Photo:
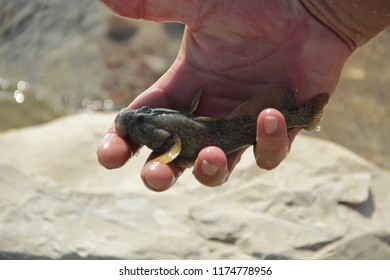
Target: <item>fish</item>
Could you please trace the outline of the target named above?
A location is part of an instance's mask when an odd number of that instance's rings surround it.
[[[198,154],[204,147],[213,146],[221,148],[225,154],[229,154],[240,149],[256,144],[256,137],[257,119],[260,112],[268,108],[275,108],[282,113],[286,121],[287,129],[298,127],[311,131],[316,129],[322,117],[324,108],[329,99],[329,93],[323,93],[316,95],[300,106],[296,106],[296,98],[293,90],[286,87],[272,86],[263,90],[244,102],[224,118],[212,118],[204,116],[197,116],[195,112],[201,99],[202,89],[197,92],[187,112],[179,111],[166,108],[151,108],[146,106],[138,109],[124,109],[116,117],[114,122],[116,133],[129,143],[134,143],[140,146],[146,146],[155,152],[158,156],[153,160],[165,163],[173,162],[180,167],[187,168],[193,165]]]

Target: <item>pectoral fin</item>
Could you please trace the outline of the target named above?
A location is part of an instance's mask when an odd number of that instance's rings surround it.
[[[181,148],[181,141],[179,137],[177,135],[174,139],[174,144],[170,147],[168,151],[167,151],[163,154],[155,158],[154,161],[162,162],[163,163],[167,163],[171,162],[180,154]]]

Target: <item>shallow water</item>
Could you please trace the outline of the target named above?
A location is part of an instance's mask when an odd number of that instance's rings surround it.
[[[99,111],[116,110],[127,105],[130,101],[158,78],[169,66],[179,45],[181,29],[171,24],[161,26],[156,24],[140,23],[121,19],[113,15],[97,1],[89,0],[78,1],[74,0],[65,1],[57,0],[17,0],[13,1],[1,1],[0,6],[0,88],[0,118],[4,120],[0,125],[0,130],[20,127],[42,123],[57,117],[81,111]],[[24,81],[28,88],[20,89]]]
[[[62,115],[71,113],[86,109],[83,100],[104,99],[104,95],[99,91],[100,86],[94,86],[93,81],[97,79],[96,71],[98,71],[99,60],[94,59],[93,49],[88,43],[98,34],[98,28],[94,28],[93,24],[101,13],[100,5],[89,1],[33,0],[35,1],[17,0],[15,1],[1,1],[0,6],[0,74],[0,117],[4,120],[0,126],[0,130],[42,123]],[[84,13],[88,11],[92,17],[85,17]],[[23,81],[28,87],[22,89]],[[86,33],[85,28],[92,28]]]

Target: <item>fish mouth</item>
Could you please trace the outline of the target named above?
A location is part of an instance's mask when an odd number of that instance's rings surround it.
[[[114,122],[115,130],[118,136],[123,137],[125,137],[127,133],[126,127],[121,113],[119,113],[116,117]]]

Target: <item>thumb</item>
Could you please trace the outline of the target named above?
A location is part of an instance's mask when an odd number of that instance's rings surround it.
[[[179,1],[171,0],[155,0],[151,1],[143,0],[99,0],[110,9],[119,15],[124,17],[136,19],[141,19],[153,21],[175,21],[190,25],[195,24],[200,6],[197,6],[198,1],[184,0]]]
[[[287,155],[290,145],[284,116],[278,111],[274,109],[266,109],[260,113],[258,120],[257,137],[254,149],[256,161],[259,167],[270,170],[278,166],[284,159]]]

